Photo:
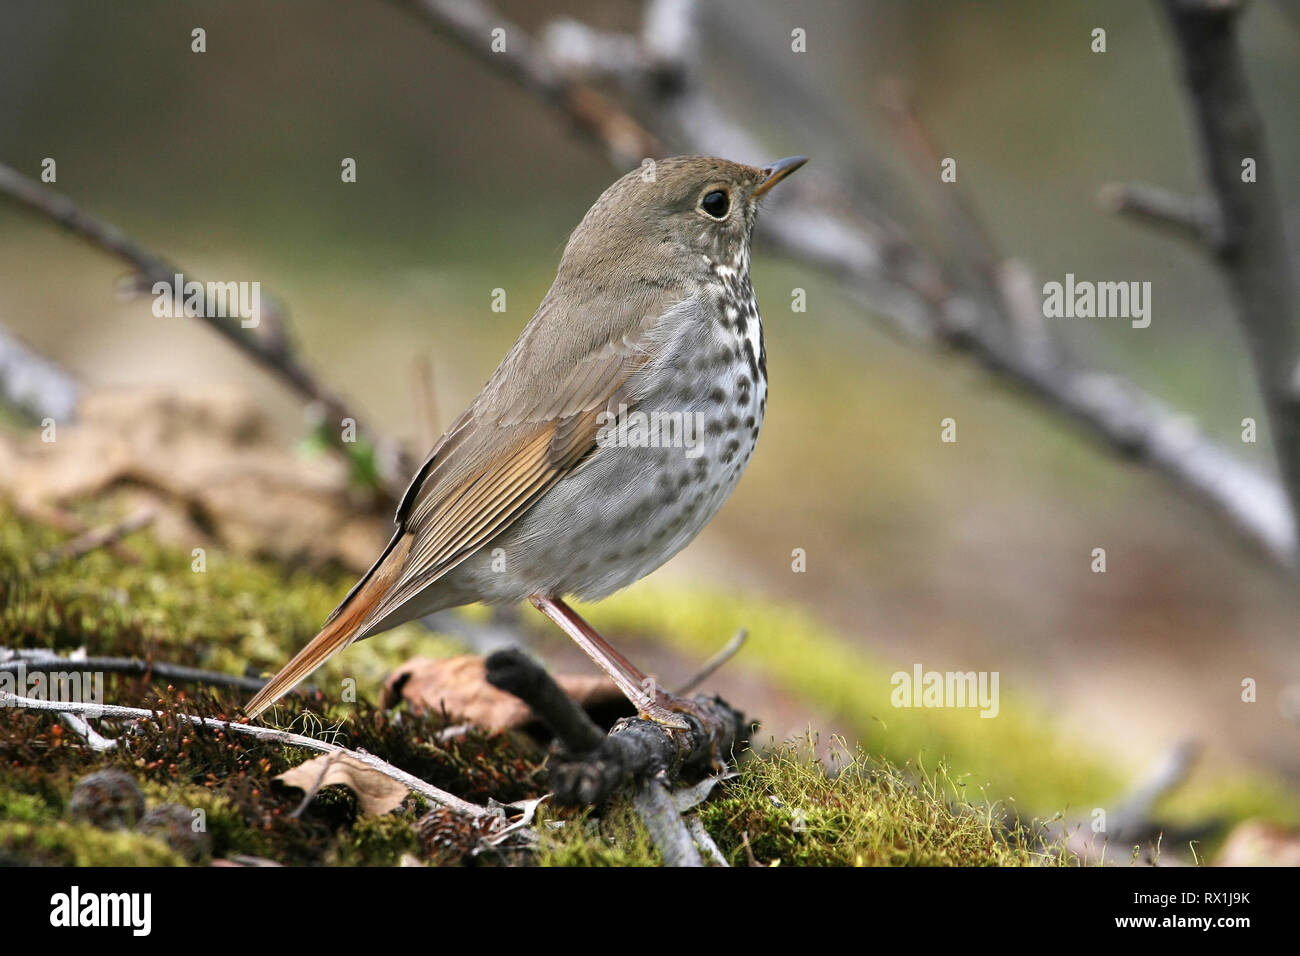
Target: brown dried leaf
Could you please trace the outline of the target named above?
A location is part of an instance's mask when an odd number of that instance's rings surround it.
[[[182,392],[171,389],[107,389],[85,393],[75,422],[59,424],[58,442],[44,442],[36,431],[0,436],[0,494],[11,497],[20,513],[41,516],[60,506],[111,493],[125,498],[123,513],[147,506],[158,511],[150,534],[161,541],[190,547],[215,541],[234,550],[286,561],[339,562],[358,570],[366,568],[386,540],[390,523],[385,516],[360,515],[351,495],[348,466],[335,456],[303,457],[286,447],[256,403],[235,389],[193,386]]]
[[[375,815],[386,814],[398,808],[409,792],[407,787],[390,777],[364,764],[347,754],[331,753],[318,756],[277,776],[276,780],[311,794],[326,786],[342,784],[355,792],[362,812]]]
[[[446,711],[452,718],[494,731],[518,727],[529,722],[533,718],[527,706],[517,698],[487,683],[485,659],[475,654],[444,659],[411,658],[386,678],[380,706],[387,709],[404,699],[415,707],[436,712]],[[562,675],[556,678],[558,685],[584,709],[622,698],[614,683],[603,676]]]

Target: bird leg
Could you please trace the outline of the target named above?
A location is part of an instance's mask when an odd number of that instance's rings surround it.
[[[619,689],[637,709],[639,715],[662,725],[677,729],[690,729],[682,717],[669,709],[676,699],[657,688],[656,684],[633,665],[611,645],[589,624],[561,599],[538,594],[531,597],[530,602],[574,640],[596,665],[608,675]]]

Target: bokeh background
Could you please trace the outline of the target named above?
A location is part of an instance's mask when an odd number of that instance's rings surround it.
[[[798,608],[884,669],[999,670],[1003,689],[1082,740],[1093,756],[1136,772],[1176,739],[1191,735],[1207,745],[1200,774],[1266,773],[1300,786],[1297,724],[1283,713],[1286,688],[1300,683],[1300,595],[1287,577],[1165,481],[1110,455],[962,359],[902,343],[828,277],[759,248],[752,268],[768,339],[771,393],[763,442],[734,498],[695,544],[654,576],[657,583],[691,582]],[[421,451],[429,439],[411,389],[413,356],[429,358],[444,422],[475,395],[547,289],[568,231],[620,170],[518,88],[379,0],[369,3],[7,0],[0,14],[0,160],[35,176],[45,156],[58,159],[58,189],[200,276],[258,280],[287,303],[307,361],[372,420]],[[737,49],[769,50],[791,82],[819,90],[860,138],[847,146],[905,163],[880,110],[880,83],[900,77],[1004,253],[1027,261],[1040,277],[1151,281],[1155,319],[1141,332],[1123,322],[1074,320],[1061,330],[1077,348],[1193,414],[1202,428],[1263,469],[1272,469],[1268,443],[1241,444],[1240,419],[1263,416],[1221,279],[1194,248],[1103,213],[1095,195],[1104,182],[1140,180],[1197,192],[1199,166],[1172,51],[1153,4],[1128,2],[926,2],[723,3],[732,31],[706,40],[707,70],[725,72]],[[304,432],[302,404],[200,325],[152,317],[147,303],[113,297],[123,266],[8,204],[0,204],[0,322],[95,386],[235,384],[265,408],[288,445]],[[1300,168],[1300,32],[1288,6],[1258,1],[1244,18],[1245,55],[1277,171]],[[754,161],[819,150],[763,90],[746,90],[729,104],[770,148]],[[608,29],[636,29],[637,3],[502,3],[513,20],[532,30],[562,13]],[[815,722],[823,733],[840,729],[835,710],[806,695],[768,702],[769,680],[746,702],[778,737]],[[1276,181],[1295,250],[1300,178]],[[808,30],[808,53],[790,54],[790,29]],[[939,421],[957,418],[959,442],[939,442]],[[359,181],[340,184],[339,162],[355,156]],[[1108,573],[1089,572],[1092,548],[1107,548]],[[1089,30],[1107,29],[1108,52],[1089,52]],[[207,54],[189,52],[193,27],[207,29]],[[1259,681],[1259,702],[1241,703],[1242,678]],[[793,287],[807,289],[808,312],[790,312]],[[791,549],[807,549],[807,573],[791,573]],[[507,312],[491,311],[491,289],[507,290]],[[733,684],[748,674],[743,656],[728,667]]]

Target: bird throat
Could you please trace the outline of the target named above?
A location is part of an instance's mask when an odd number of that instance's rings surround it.
[[[759,310],[749,274],[749,257],[747,248],[731,263],[713,262],[710,268],[722,286],[721,309],[723,326],[735,333],[743,357],[749,366],[752,380],[759,389],[766,391],[766,356]]]

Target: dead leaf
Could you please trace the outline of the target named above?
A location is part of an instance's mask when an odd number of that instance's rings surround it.
[[[476,654],[442,659],[411,658],[387,677],[380,707],[387,709],[404,699],[415,707],[435,712],[446,711],[450,717],[493,731],[519,727],[534,719],[527,705],[512,695],[496,688],[487,682],[485,658]],[[562,675],[555,678],[560,687],[585,709],[622,700],[621,694],[609,679],[601,676]]]
[[[406,786],[346,754],[332,753],[318,756],[277,776],[276,780],[311,794],[326,786],[335,785],[346,786],[356,794],[362,813],[377,815],[389,813],[400,806],[409,792]]]
[[[348,465],[334,455],[300,456],[275,432],[264,412],[247,396],[232,388],[195,386],[182,392],[171,389],[104,389],[84,394],[75,422],[59,423],[58,442],[44,442],[35,430],[0,437],[0,493],[12,499],[18,511],[48,521],[64,506],[112,495],[124,514],[149,506],[157,512],[150,534],[163,542],[192,546],[215,542],[237,551],[284,561],[339,562],[360,571],[368,566],[388,536],[388,516],[359,513],[350,485]]]

